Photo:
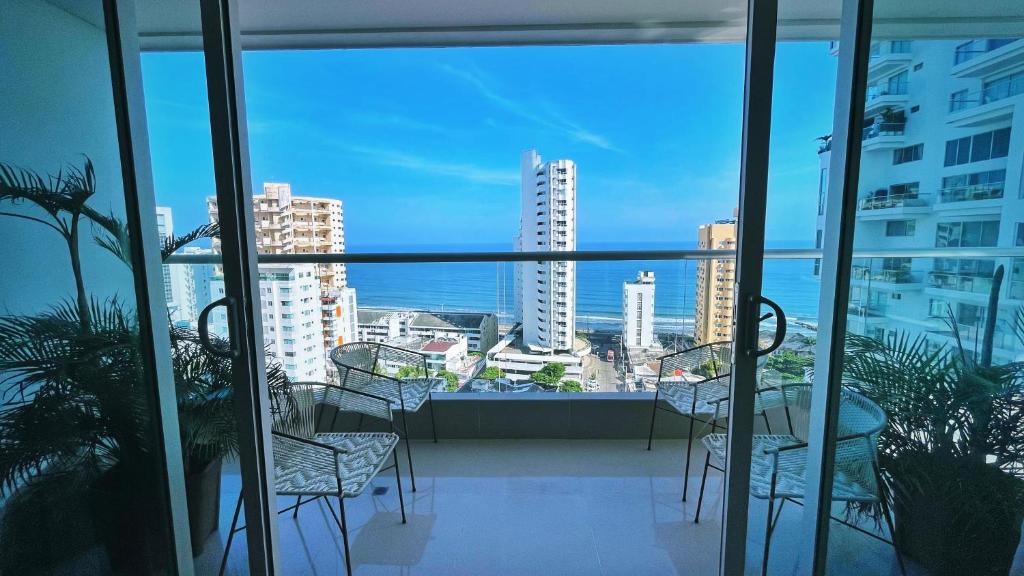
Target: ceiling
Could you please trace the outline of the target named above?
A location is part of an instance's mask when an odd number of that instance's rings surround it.
[[[745,37],[746,0],[575,0],[559,2],[544,0],[237,0],[244,49],[328,48],[390,46],[490,45],[536,43],[712,42],[740,42]],[[878,0],[875,9],[875,36],[899,38],[942,38],[1024,36],[1024,0]],[[141,45],[148,50],[198,49],[200,45],[199,0],[136,0]],[[779,37],[786,40],[837,39],[841,0],[779,0]],[[50,0],[90,20],[97,16],[75,0]]]

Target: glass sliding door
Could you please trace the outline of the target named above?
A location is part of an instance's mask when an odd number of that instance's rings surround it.
[[[1024,356],[1020,293],[1014,286],[1022,250],[1016,234],[1024,213],[1020,192],[1024,133],[1015,87],[1024,45],[1020,5],[986,5],[987,25],[977,25],[978,14],[951,5],[937,13],[949,23],[939,33],[910,18],[897,26],[886,20],[896,3],[875,2],[869,56],[862,57],[864,127],[855,179],[856,213],[851,219],[853,256],[849,264],[849,307],[845,317],[845,345],[833,351],[842,360],[828,389],[834,400],[828,443],[833,464],[824,476],[833,489],[819,511],[818,526],[827,525],[827,574],[1008,574],[1021,572],[1020,532],[1024,511],[1020,452],[1024,439],[1021,429],[1022,376],[1018,363]],[[896,84],[899,90],[872,90]],[[815,393],[826,389],[819,379]]]
[[[130,6],[88,1],[60,8],[46,1],[3,1],[0,38],[3,66],[14,88],[0,95],[0,221],[0,259],[5,267],[0,282],[0,403],[1,494],[0,571],[7,573],[142,574],[191,573],[174,396],[163,317],[166,310],[158,288],[159,266],[151,207],[148,166],[138,155],[145,147],[145,125],[138,106],[138,68],[134,52],[134,18]]]

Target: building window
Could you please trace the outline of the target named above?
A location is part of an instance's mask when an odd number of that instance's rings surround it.
[[[946,141],[944,165],[948,167],[997,158],[1006,157],[1009,149],[1010,127],[999,129],[953,140]]]
[[[914,145],[893,150],[893,165],[897,165],[910,162],[921,160],[923,155],[923,143]]]
[[[999,221],[955,222],[946,222],[937,224],[935,247],[995,247],[998,239]]]
[[[897,221],[890,221],[886,223],[886,237],[907,237],[915,235],[916,224],[915,220],[899,220]]]

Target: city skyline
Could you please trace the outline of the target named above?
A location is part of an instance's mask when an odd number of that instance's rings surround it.
[[[646,46],[602,46],[244,53],[253,190],[258,191],[263,182],[290,182],[296,194],[343,200],[349,223],[346,237],[351,249],[377,245],[420,245],[425,236],[438,245],[503,244],[517,231],[518,156],[524,149],[543,149],[549,157],[572,158],[584,171],[581,181],[580,245],[691,241],[693,228],[710,218],[731,214],[738,188],[743,59],[741,45],[654,45]],[[836,62],[823,42],[779,46],[767,243],[808,246],[813,244],[817,179],[814,138],[829,131]],[[175,210],[182,228],[206,221],[196,202],[214,192],[202,58],[196,53],[143,54],[143,60],[157,197]],[[399,201],[405,207],[401,215],[388,212]]]

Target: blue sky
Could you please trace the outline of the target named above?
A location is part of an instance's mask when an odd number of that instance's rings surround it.
[[[518,227],[519,199],[518,167],[520,150],[536,148],[545,159],[569,158],[577,162],[578,238],[581,248],[597,244],[635,245],[694,241],[698,224],[731,215],[737,201],[742,115],[743,47],[739,45],[666,45],[471,48],[248,52],[243,56],[252,177],[257,193],[265,181],[291,182],[294,194],[343,199],[348,249],[422,244],[509,245]],[[782,43],[777,54],[767,237],[775,245],[814,245],[818,173],[815,137],[831,131],[836,64],[824,43]],[[145,53],[142,61],[157,200],[173,209],[178,233],[206,221],[204,198],[214,190],[202,55],[195,53]]]

